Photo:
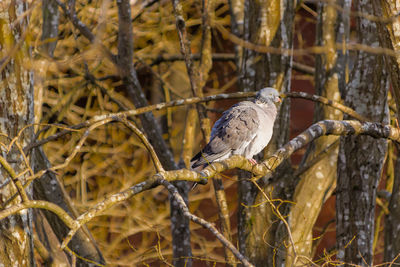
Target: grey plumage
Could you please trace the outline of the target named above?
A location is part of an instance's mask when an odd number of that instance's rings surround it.
[[[253,162],[253,156],[259,153],[269,142],[272,136],[274,122],[276,117],[277,111],[276,103],[280,102],[279,93],[273,88],[268,87],[259,91],[253,101],[243,101],[236,104],[223,113],[222,117],[214,124],[211,134],[210,141],[197,155],[192,158],[191,163],[191,168],[196,169],[216,161],[221,161],[235,154],[242,155]]]

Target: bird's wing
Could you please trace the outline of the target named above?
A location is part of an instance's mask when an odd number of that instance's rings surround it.
[[[242,154],[246,148],[255,137],[259,128],[259,120],[258,115],[254,107],[254,103],[247,101],[245,101],[233,106],[228,110],[224,112],[222,116],[215,124],[212,130],[210,142],[206,145],[204,149],[195,156],[191,161],[192,168],[194,168],[215,161],[221,160],[226,158],[233,154]]]

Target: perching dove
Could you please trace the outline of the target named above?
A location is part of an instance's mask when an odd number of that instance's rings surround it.
[[[195,156],[191,159],[191,169],[197,169],[200,167],[204,167],[210,163],[224,160],[234,155],[241,155],[249,159],[252,164],[257,163],[252,157],[264,149],[270,141],[273,131],[273,127],[277,112],[276,103],[281,102],[278,92],[274,88],[268,87],[257,92],[255,99],[252,101],[243,101],[236,104],[224,112],[221,118],[213,126],[209,143]]]

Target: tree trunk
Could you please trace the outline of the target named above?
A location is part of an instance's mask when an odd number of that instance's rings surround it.
[[[0,200],[3,206],[8,202],[6,207],[21,201],[21,194],[30,199],[32,191],[31,186],[24,190],[18,191],[15,185],[23,183],[29,172],[15,179],[11,179],[11,171],[18,175],[28,167],[29,161],[25,161],[18,147],[23,147],[31,142],[33,137],[33,127],[25,127],[34,122],[33,97],[33,86],[32,73],[23,66],[30,57],[30,51],[24,40],[27,31],[28,21],[27,17],[23,17],[23,12],[27,11],[27,3],[23,1],[12,1],[6,0],[0,9],[1,26],[0,31],[0,73],[0,143],[1,155],[13,169],[5,171],[4,165],[0,169]],[[0,263],[4,266],[34,266],[32,230],[32,211],[24,211],[0,221]],[[9,202],[9,198],[18,193],[20,196]],[[11,140],[19,135],[14,144],[10,148]]]
[[[271,224],[275,219],[269,203],[255,208],[248,207],[258,202],[265,202],[264,198],[255,185],[248,180],[248,174],[241,172],[239,183],[239,193],[238,234],[240,251],[248,257],[252,263],[258,266],[264,266],[268,262],[272,264],[274,252],[268,244],[281,244],[285,237],[280,223]],[[294,1],[267,1],[245,1],[245,10],[243,30],[243,38],[253,43],[290,50],[292,46],[292,38],[294,11]],[[256,91],[268,86],[273,87],[282,92],[290,92],[291,67],[292,57],[285,54],[261,54],[249,49],[243,49],[240,70],[240,79],[242,91]],[[290,102],[286,98],[282,105],[274,126],[274,133],[265,156],[269,155],[288,140],[289,126],[289,113]],[[283,181],[292,181],[290,164],[286,161],[277,171],[275,175],[279,175]],[[272,193],[279,198],[287,199],[287,195],[283,193],[281,186]],[[261,238],[266,229],[271,229],[265,239]]]
[[[327,136],[319,138],[311,144],[297,172],[299,176],[299,183],[296,187],[293,200],[296,204],[292,206],[289,218],[291,231],[297,255],[301,255],[309,258],[313,258],[312,251],[313,239],[312,230],[324,203],[332,193],[336,185],[337,172],[338,136]],[[315,82],[316,94],[326,97],[331,100],[340,101],[340,92],[339,87],[344,87],[345,83],[345,72],[347,65],[346,59],[347,55],[335,50],[336,42],[347,41],[349,32],[349,17],[346,13],[338,14],[336,7],[326,3],[318,3],[317,39],[317,46],[327,46],[329,53],[316,55],[316,69]],[[343,116],[342,113],[329,107],[316,104],[316,109],[314,115],[314,122],[326,119],[341,120]],[[286,266],[292,266],[294,263],[294,250],[289,246],[289,252],[286,259]],[[350,10],[351,1],[336,2],[345,10]],[[307,264],[300,257],[298,264]]]
[[[136,108],[147,106],[148,104],[143,91],[133,64],[133,50],[134,52],[131,10],[130,2],[126,0],[117,1],[118,7],[119,28],[118,39],[118,64],[120,75],[128,95],[132,102]],[[190,235],[189,220],[183,216],[174,198],[170,198],[171,222],[172,240],[174,264],[178,266],[183,265],[191,267],[192,262],[192,254],[190,242]],[[163,139],[160,127],[151,112],[147,112],[138,116],[140,118],[141,124],[160,161],[166,170],[171,170],[179,168],[174,161],[174,158],[171,150]],[[177,187],[179,192],[187,204],[189,187],[188,183],[184,181],[178,181],[173,183]]]
[[[394,50],[397,53],[395,57],[385,54],[385,59],[386,67],[389,73],[393,95],[392,96],[395,100],[397,108],[397,120],[400,120],[400,57],[399,53],[400,47],[400,31],[398,19],[394,19],[400,11],[400,7],[396,1],[386,1],[374,0],[374,15],[390,21],[389,23],[378,22],[379,28],[379,36],[383,47]],[[392,188],[392,190],[388,208],[389,212],[385,218],[385,229],[384,262],[391,262],[395,259],[394,264],[400,264],[400,259],[398,256],[400,252],[400,227],[399,229],[400,221],[400,155],[399,146],[397,146],[397,158],[394,170],[394,179],[393,184],[389,184],[387,187]]]
[[[372,265],[373,255],[372,246],[373,242],[376,190],[381,174],[388,142],[383,139],[377,139],[367,136],[341,137],[338,162],[338,174],[336,207],[338,260],[364,266]],[[345,104],[355,109],[359,114],[363,115],[373,121],[388,123],[388,108],[386,101],[388,87],[387,76],[384,66],[383,56],[359,51],[356,57],[356,61],[344,94]],[[357,22],[358,43],[365,45],[379,46],[376,23],[359,16]],[[354,5],[359,13],[364,13],[373,10],[372,1],[357,0]]]

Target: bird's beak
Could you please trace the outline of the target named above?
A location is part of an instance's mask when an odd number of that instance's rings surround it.
[[[282,103],[280,102],[282,102],[282,99],[280,97],[276,97],[276,102]]]

